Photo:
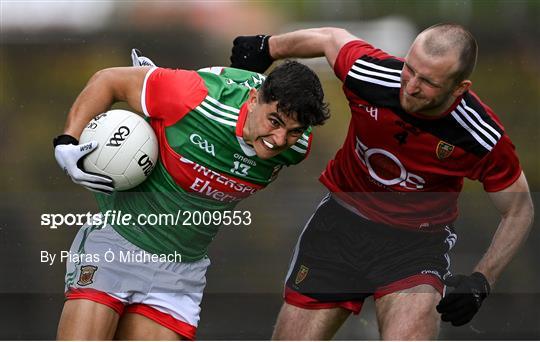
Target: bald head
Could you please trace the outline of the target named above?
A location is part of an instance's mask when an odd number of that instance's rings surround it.
[[[476,63],[478,49],[476,41],[470,32],[460,25],[454,24],[437,24],[425,30],[419,34],[416,40],[422,47],[425,53],[432,56],[437,57],[447,56],[449,54],[456,54],[459,64],[453,76],[457,83],[469,78],[473,71]]]

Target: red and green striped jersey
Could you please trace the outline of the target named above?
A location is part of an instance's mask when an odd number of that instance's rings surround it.
[[[141,100],[142,108],[148,117],[159,141],[160,158],[154,170],[147,180],[137,187],[127,191],[116,192],[111,196],[97,195],[100,211],[113,210],[134,216],[141,214],[176,214],[180,211],[216,211],[230,210],[241,200],[257,192],[273,181],[282,167],[299,163],[307,156],[311,142],[311,129],[307,130],[295,145],[273,158],[264,160],[257,157],[253,148],[244,142],[242,133],[247,114],[247,101],[250,89],[259,87],[264,81],[264,75],[232,68],[215,67],[194,71],[152,68],[145,77]],[[209,244],[217,233],[219,226],[213,224],[184,226],[172,223],[166,224],[158,225],[131,225],[113,224],[114,229],[130,242],[151,253],[181,253],[183,261],[195,261],[205,256]]]

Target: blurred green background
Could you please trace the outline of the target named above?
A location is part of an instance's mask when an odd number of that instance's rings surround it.
[[[53,157],[52,138],[61,133],[69,107],[93,73],[103,68],[130,65],[129,50],[135,46],[161,66],[194,69],[216,65],[228,65],[230,47],[235,36],[264,33],[275,34],[301,28],[328,26],[342,27],[392,53],[402,57],[418,31],[439,22],[455,22],[467,26],[479,41],[480,53],[476,71],[472,78],[474,90],[500,117],[516,147],[537,205],[540,185],[540,121],[540,1],[264,1],[242,2],[168,1],[8,1],[0,0],[0,35],[0,294],[4,304],[0,310],[0,339],[53,339],[62,303],[64,265],[47,266],[39,262],[40,250],[58,251],[68,248],[76,231],[73,227],[53,230],[40,226],[40,214],[96,211],[92,194],[72,183],[59,169]],[[308,161],[282,172],[276,182],[239,207],[253,212],[254,222],[251,227],[223,229],[211,249],[212,266],[207,277],[208,283],[198,335],[199,339],[268,339],[281,302],[280,291],[297,236],[326,190],[316,179],[345,139],[350,114],[339,83],[323,59],[304,61],[317,71],[323,83],[327,100],[331,103],[332,118],[325,126],[315,129],[314,145]],[[540,237],[534,227],[529,240],[501,278],[495,292],[472,323],[458,329],[443,325],[441,339],[540,339],[540,270]],[[453,252],[452,271],[468,273],[487,247],[497,224],[497,214],[478,183],[467,182],[460,204],[462,215],[457,225],[459,240]],[[368,302],[360,317],[351,317],[337,336],[338,339],[378,339],[372,303]]]

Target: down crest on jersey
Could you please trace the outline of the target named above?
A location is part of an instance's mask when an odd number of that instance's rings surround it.
[[[457,199],[465,178],[481,181],[488,192],[499,191],[509,186],[519,177],[521,170],[515,149],[494,112],[471,91],[458,98],[446,112],[435,118],[405,112],[400,105],[401,74],[404,62],[358,39],[344,45],[337,56],[334,67],[335,73],[343,82],[343,90],[348,100],[352,116],[345,143],[321,175],[321,182],[332,192],[341,193],[344,200],[357,212],[371,220],[395,226],[413,229],[445,226],[457,218]]]
[[[406,113],[401,107],[399,99],[401,86],[401,74],[404,61],[379,52],[380,58],[369,55],[363,55],[356,59],[346,75],[344,82],[344,87],[351,97],[357,97],[376,107],[389,107],[406,122],[424,131],[432,134],[453,145],[458,146],[469,152],[473,153],[479,157],[483,157],[492,150],[504,133],[502,126],[488,113],[485,107],[472,92],[467,92],[454,103],[450,110],[435,120],[431,120]]]

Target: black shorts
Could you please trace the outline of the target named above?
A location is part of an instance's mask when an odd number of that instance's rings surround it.
[[[441,278],[447,274],[450,262],[447,253],[457,239],[452,226],[447,226],[442,232],[419,232],[402,229],[372,222],[363,218],[344,207],[329,195],[325,197],[307,224],[298,240],[287,276],[284,298],[287,303],[308,309],[343,307],[356,313],[360,311],[364,299],[372,295],[377,299],[387,294],[424,284],[431,285],[442,294],[444,287]]]

